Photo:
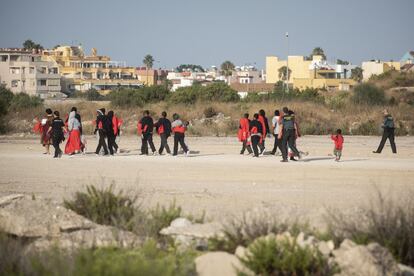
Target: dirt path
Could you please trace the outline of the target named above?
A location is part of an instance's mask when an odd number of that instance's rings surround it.
[[[198,152],[189,157],[151,156],[138,156],[139,143],[136,137],[122,137],[120,145],[126,152],[113,157],[98,157],[93,152],[97,142],[89,136],[88,154],[71,157],[67,156],[57,160],[43,154],[37,138],[21,140],[10,137],[0,137],[0,195],[15,193],[22,193],[49,198],[60,201],[71,196],[73,192],[83,189],[85,184],[109,185],[112,181],[116,182],[117,187],[129,192],[138,192],[144,196],[144,205],[165,204],[175,199],[186,212],[196,214],[205,210],[210,219],[221,220],[255,208],[264,208],[289,217],[297,216],[306,218],[316,225],[320,223],[326,208],[333,207],[351,211],[360,204],[367,203],[377,188],[390,196],[399,196],[409,189],[414,190],[414,137],[399,137],[397,141],[398,155],[393,155],[388,145],[380,156],[370,153],[377,147],[380,137],[346,137],[342,162],[337,163],[332,160],[332,144],[328,136],[310,136],[302,138],[298,141],[298,147],[303,151],[308,151],[309,155],[300,162],[279,163],[280,158],[269,155],[258,159],[239,155],[240,146],[235,138],[187,138],[191,151]],[[155,138],[155,144],[159,146],[159,141]],[[272,141],[268,141],[268,150]]]

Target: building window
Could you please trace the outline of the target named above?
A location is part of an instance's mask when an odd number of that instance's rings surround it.
[[[47,84],[47,83],[46,79],[41,79],[37,81],[39,87],[40,86],[46,86]]]
[[[19,86],[20,80],[12,80],[11,83],[11,87],[15,87],[14,88]]]
[[[35,74],[34,73],[35,68],[34,67],[30,67],[29,69],[29,73],[31,74]]]
[[[1,62],[7,62],[8,60],[8,56],[6,55],[2,55],[0,59]]]
[[[49,74],[57,74],[58,73],[58,69],[55,67],[51,68],[49,68]]]
[[[13,74],[20,74],[20,68],[18,67],[10,67],[10,73]]]
[[[49,79],[48,82],[48,86],[59,86],[60,84],[60,80],[58,79]]]

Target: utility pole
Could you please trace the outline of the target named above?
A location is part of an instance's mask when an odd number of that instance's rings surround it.
[[[286,73],[286,93],[289,93],[289,64],[288,60],[289,56],[289,36],[288,32],[286,32],[287,44],[287,57],[286,62],[287,60]]]

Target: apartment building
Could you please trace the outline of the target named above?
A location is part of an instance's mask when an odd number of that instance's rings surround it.
[[[50,98],[60,94],[61,90],[60,77],[58,65],[54,62],[48,61],[43,61],[41,58],[41,54],[34,51],[18,48],[0,48],[0,84],[4,85],[14,93],[25,93],[43,98]]]
[[[143,82],[139,80],[135,67],[127,66],[125,62],[112,61],[110,57],[98,55],[96,48],[92,48],[91,55],[85,55],[83,48],[80,46],[59,46],[54,49],[43,51],[42,59],[55,62],[58,64],[62,79],[62,90],[66,93],[70,93],[76,91],[86,91],[91,88],[97,89],[100,93],[106,93],[115,88],[122,87],[139,87],[143,85]]]
[[[362,62],[363,76],[363,81],[367,81],[374,75],[379,75],[386,72],[391,70],[395,70],[400,71],[401,63],[399,62],[391,61],[385,62],[387,61],[376,60],[372,60],[370,61]]]
[[[266,57],[266,83],[276,83],[279,81],[284,81],[284,74],[280,71],[282,67],[288,66],[289,70],[289,77],[287,81],[290,87],[301,89],[310,88],[333,90],[350,90],[356,83],[351,77],[351,70],[357,66],[351,65],[345,65],[331,64],[318,55],[314,55],[311,61],[303,56],[288,56],[288,60],[281,60],[275,56],[270,56]]]

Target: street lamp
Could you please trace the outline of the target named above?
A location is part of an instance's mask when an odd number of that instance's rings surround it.
[[[289,65],[288,61],[289,53],[289,35],[287,31],[285,35],[286,36],[287,42],[287,57],[286,62],[287,60],[286,73],[286,93],[289,93]]]

